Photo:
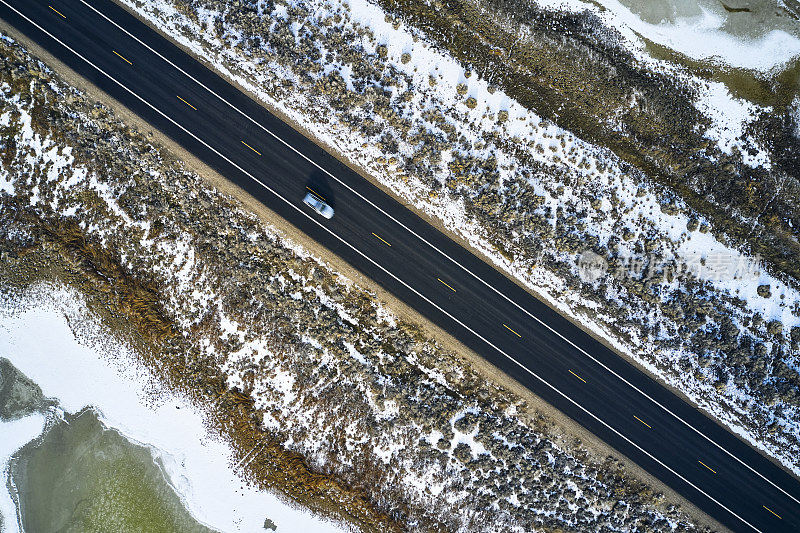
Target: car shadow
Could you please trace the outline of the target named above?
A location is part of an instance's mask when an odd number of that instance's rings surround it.
[[[335,209],[336,205],[333,189],[329,185],[329,176],[320,170],[316,169],[306,178],[305,189],[303,195],[307,192],[311,192],[330,206]]]

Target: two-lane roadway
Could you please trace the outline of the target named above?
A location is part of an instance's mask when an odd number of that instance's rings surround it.
[[[0,0],[0,17],[77,72],[313,238],[537,394],[666,483],[723,524],[737,531],[800,531],[800,482],[554,311],[350,169],[111,0]],[[323,219],[301,201],[309,188],[336,208],[332,220]]]

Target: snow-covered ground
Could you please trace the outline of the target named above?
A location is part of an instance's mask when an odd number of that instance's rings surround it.
[[[159,388],[125,346],[114,340],[82,310],[83,303],[78,295],[65,289],[41,285],[20,301],[0,301],[0,353],[11,361],[13,365],[39,385],[46,396],[59,399],[60,407],[69,412],[78,412],[86,406],[94,406],[104,424],[117,430],[132,441],[148,446],[165,467],[170,482],[194,517],[210,527],[227,532],[239,531],[249,533],[262,530],[266,518],[272,519],[280,531],[342,531],[328,522],[324,522],[268,493],[244,485],[232,468],[230,448],[225,443],[209,436],[200,414],[189,404]],[[4,469],[9,456],[17,449],[40,434],[45,418],[37,414],[0,425],[0,459]],[[0,511],[6,519],[7,533],[16,533],[16,511],[7,492],[0,493]]]

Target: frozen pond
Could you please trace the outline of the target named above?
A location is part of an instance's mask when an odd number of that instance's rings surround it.
[[[32,441],[12,457],[11,478],[20,510],[23,531],[95,532],[108,531],[161,531],[206,533],[212,531],[198,523],[187,511],[166,478],[162,466],[154,460],[148,448],[131,443],[117,432],[104,426],[93,411],[87,410],[73,416],[68,416],[48,430],[41,442]]]
[[[649,0],[597,0],[611,17],[611,23],[633,39],[640,36],[652,42],[662,45],[696,60],[708,60],[722,65],[766,72],[785,65],[800,55],[800,4],[795,0],[666,0],[656,2]]]
[[[795,36],[800,36],[800,23],[790,15],[789,6],[781,8],[775,0],[710,0],[664,0],[656,2],[649,0],[618,0],[645,22],[652,24],[674,24],[682,22],[688,25],[695,23],[699,29],[710,29],[709,22],[718,21],[715,25],[719,31],[743,39],[759,39],[773,30],[781,30]],[[796,6],[796,11],[800,11],[800,6]]]

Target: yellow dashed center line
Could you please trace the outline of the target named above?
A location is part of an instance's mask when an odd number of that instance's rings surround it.
[[[652,427],[637,416],[635,415],[633,415],[637,420],[649,428],[652,429]]]
[[[588,383],[584,379],[571,370],[568,371],[574,376],[580,380],[585,383]]]
[[[767,507],[762,505],[762,507],[763,507],[768,511],[779,519],[782,519],[781,516],[776,513]]]
[[[317,196],[324,201],[325,199],[325,197],[321,195],[309,187],[306,186],[306,189],[312,193]]]
[[[379,239],[380,240],[385,244],[391,247],[391,244],[373,232],[372,231],[372,235]]]
[[[263,155],[244,141],[242,140],[241,142],[247,147],[254,152],[260,156]]]
[[[518,337],[521,338],[521,335],[519,334],[507,325],[504,323],[503,322],[503,326],[507,329],[513,333]]]
[[[177,96],[177,98],[190,107],[196,111],[198,109],[180,96]]]
[[[450,285],[439,278],[437,276],[437,280],[443,284],[454,292],[456,292],[456,290],[451,286]]]
[[[114,50],[112,50],[115,55],[116,55],[126,62],[130,65],[132,65],[132,63],[124,57]]]
[[[698,460],[699,463],[706,468],[712,472],[712,473],[717,474],[717,472],[702,462],[703,461]]]
[[[60,12],[54,8],[52,6],[48,5],[49,8],[63,18],[66,19],[66,16],[64,15]]]

